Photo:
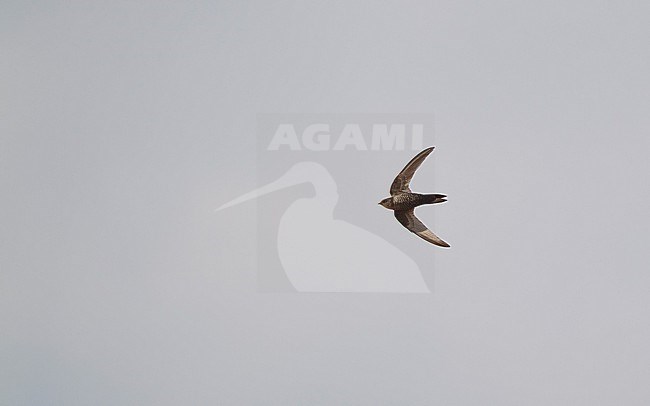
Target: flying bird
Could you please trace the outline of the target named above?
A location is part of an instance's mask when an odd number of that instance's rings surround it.
[[[402,170],[395,178],[390,188],[391,197],[383,199],[379,204],[388,209],[393,210],[396,218],[403,226],[421,238],[433,244],[443,247],[449,247],[451,246],[438,237],[421,222],[414,214],[414,209],[419,206],[427,204],[435,204],[447,201],[446,195],[438,194],[423,194],[413,193],[409,186],[410,182],[416,171],[429,154],[433,151],[434,147],[429,147],[416,155]]]

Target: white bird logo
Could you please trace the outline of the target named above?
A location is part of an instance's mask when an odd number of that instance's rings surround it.
[[[316,196],[297,199],[284,212],[280,221],[277,237],[277,248],[280,261],[289,280],[296,290],[302,292],[430,292],[416,263],[404,253],[381,237],[351,223],[333,218],[333,212],[338,200],[337,184],[325,167],[315,162],[302,162],[294,165],[279,179],[226,203],[216,210],[221,210],[294,185],[307,182],[314,186]]]

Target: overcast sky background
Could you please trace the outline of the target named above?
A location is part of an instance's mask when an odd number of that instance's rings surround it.
[[[309,2],[2,2],[0,18],[0,405],[66,404],[379,405],[647,405],[650,399],[650,257],[648,245],[650,194],[649,7],[644,1],[496,1],[373,2],[359,1]],[[436,117],[435,190],[450,195],[450,201],[435,211],[436,230],[453,244],[451,250],[435,250],[435,288],[431,295],[258,293],[256,283],[254,203],[235,207],[225,215],[213,214],[213,208],[255,187],[256,114],[257,113],[432,113]],[[405,232],[414,250],[433,249]]]

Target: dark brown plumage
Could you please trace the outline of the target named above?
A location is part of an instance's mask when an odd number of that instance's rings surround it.
[[[415,216],[414,211],[415,207],[426,204],[432,204],[441,203],[446,201],[446,196],[439,194],[423,194],[413,193],[409,186],[412,178],[416,171],[429,154],[433,151],[434,147],[429,147],[418,154],[409,162],[395,178],[390,188],[391,197],[382,200],[379,204],[393,211],[396,218],[407,229],[430,243],[443,247],[451,247],[430,230]]]

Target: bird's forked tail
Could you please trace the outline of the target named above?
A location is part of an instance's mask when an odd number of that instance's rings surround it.
[[[423,204],[431,204],[442,203],[447,201],[446,197],[448,197],[446,195],[438,194],[428,194],[424,195],[425,199],[425,203]]]

